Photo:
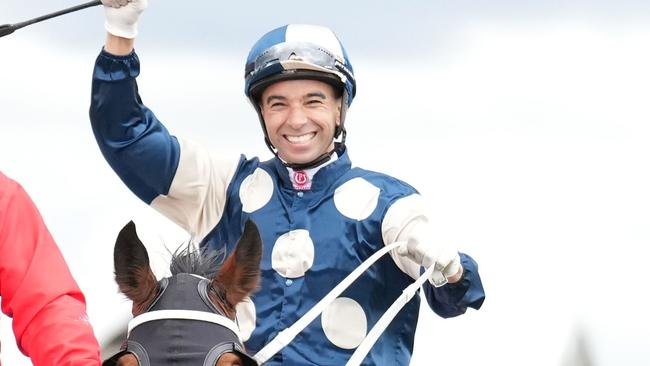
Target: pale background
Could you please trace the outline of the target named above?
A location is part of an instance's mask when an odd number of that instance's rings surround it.
[[[315,23],[332,27],[343,41],[355,67],[359,88],[347,120],[350,153],[355,165],[392,174],[416,186],[428,200],[438,240],[450,242],[477,258],[488,297],[482,310],[444,321],[423,307],[412,365],[582,365],[609,366],[650,364],[650,326],[647,261],[650,256],[650,173],[648,169],[650,124],[650,4],[646,0],[594,1],[332,1],[321,3],[294,1],[272,2],[152,1],[141,22],[137,48],[143,64],[139,87],[144,100],[174,133],[203,142],[212,149],[268,157],[256,116],[243,95],[243,65],[248,49],[263,32],[286,23]],[[0,40],[0,170],[22,183],[36,202],[87,297],[90,319],[103,343],[129,319],[129,304],[118,294],[112,279],[112,247],[118,230],[133,219],[163,274],[167,246],[173,248],[187,238],[183,232],[140,202],[122,184],[100,155],[88,122],[91,68],[104,39],[103,10],[94,8],[19,30]],[[31,1],[1,0],[0,24],[17,22],[76,4],[69,0]],[[3,365],[29,365],[29,361],[17,353],[8,317],[0,323]]]

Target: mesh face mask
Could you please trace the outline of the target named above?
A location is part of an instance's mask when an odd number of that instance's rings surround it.
[[[233,352],[242,359],[245,366],[258,366],[257,362],[245,353],[237,325],[223,314],[213,305],[208,296],[210,281],[195,275],[179,274],[170,278],[161,280],[161,292],[148,311],[134,318],[129,324],[129,332],[122,350],[104,362],[102,366],[116,365],[119,358],[130,353],[136,356],[140,366],[182,365],[189,366],[213,366],[224,353]]]

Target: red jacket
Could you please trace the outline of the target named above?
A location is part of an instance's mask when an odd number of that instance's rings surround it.
[[[99,346],[87,317],[85,298],[72,276],[62,255],[44,223],[35,205],[20,185],[0,172],[0,291],[2,312],[13,319],[13,329],[19,349],[37,366],[51,365],[57,366],[101,365]]]

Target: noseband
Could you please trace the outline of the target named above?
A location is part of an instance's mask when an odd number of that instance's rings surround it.
[[[169,278],[161,280],[159,293],[147,311],[133,318],[128,325],[127,339],[120,352],[105,361],[101,366],[110,366],[117,365],[117,360],[124,355],[130,353],[136,356],[140,366],[155,366],[171,364],[193,366],[214,366],[221,355],[228,352],[236,353],[243,361],[245,366],[258,366],[257,362],[245,353],[238,326],[235,322],[228,318],[213,304],[208,295],[211,287],[208,279],[196,275],[181,273]]]

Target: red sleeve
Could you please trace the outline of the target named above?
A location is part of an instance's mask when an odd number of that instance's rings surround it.
[[[20,185],[0,173],[0,291],[2,312],[13,318],[13,329],[19,349],[29,357],[35,366],[78,366],[97,365],[101,363],[98,343],[87,318],[85,298],[72,276],[62,255],[46,227],[35,205]]]

